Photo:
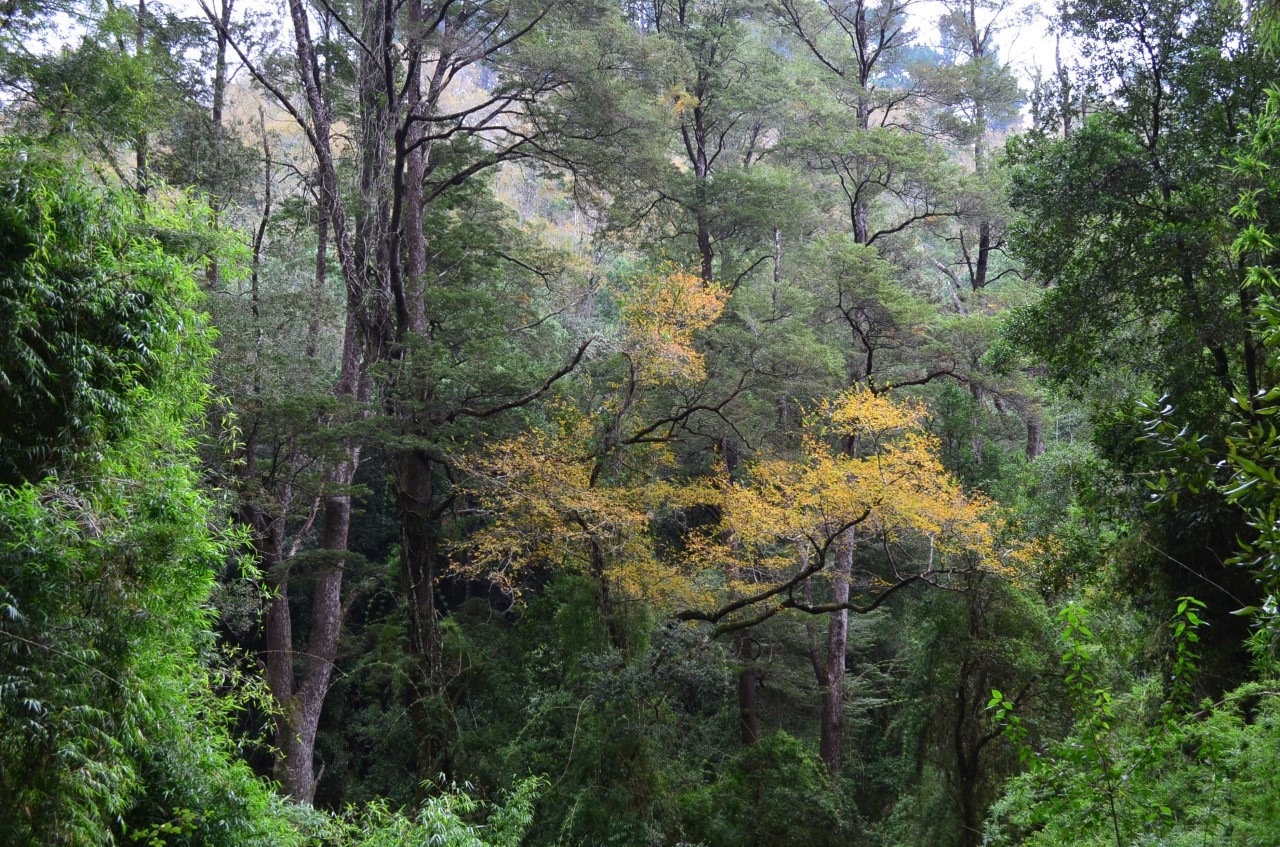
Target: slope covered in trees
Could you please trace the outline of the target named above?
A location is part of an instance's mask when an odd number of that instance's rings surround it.
[[[1144,0],[1063,2],[1035,25],[1058,39],[1054,65],[1029,81],[1000,52],[1032,12],[1002,1],[766,0],[291,0],[274,12],[228,0],[177,7],[26,0],[0,8],[0,458],[0,841],[6,844],[978,845],[1272,843],[1277,816],[1276,517],[1276,77],[1268,7]]]

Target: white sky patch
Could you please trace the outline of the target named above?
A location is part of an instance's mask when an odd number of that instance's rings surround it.
[[[1048,77],[1055,68],[1055,38],[1050,32],[1050,21],[1034,0],[1011,0],[1001,12],[994,39],[1001,59],[1017,76],[1025,93],[1029,92],[1037,75]],[[909,6],[910,26],[916,30],[916,43],[936,48],[940,41],[937,23],[947,7],[943,0],[917,0]],[[85,30],[79,23],[63,13],[59,13],[53,27],[27,43],[27,48],[37,53],[53,52],[68,44],[77,42]],[[284,0],[235,0],[233,16],[239,20],[246,12],[275,18],[284,29],[289,25]],[[154,8],[163,6],[184,18],[206,19],[198,0],[149,0],[148,5]],[[1063,61],[1069,63],[1078,53],[1068,39],[1063,39],[1059,47]],[[991,10],[979,10],[979,21],[984,24],[992,18]],[[238,62],[231,56],[234,73],[240,70]],[[217,0],[206,0],[211,8],[217,6]]]
[[[1055,39],[1050,30],[1050,20],[1036,3],[1012,2],[1000,13],[994,38],[1000,58],[1016,74],[1024,89],[1029,89],[1038,71],[1047,77],[1055,67]],[[911,6],[910,15],[919,43],[938,48],[940,39],[937,23],[947,6],[940,0],[921,0]],[[1076,54],[1068,39],[1062,39],[1061,48],[1063,61],[1068,62]],[[992,18],[991,11],[979,11],[979,23],[984,24]]]

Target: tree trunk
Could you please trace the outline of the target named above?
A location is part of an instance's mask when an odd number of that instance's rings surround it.
[[[714,251],[710,227],[710,221],[706,204],[706,196],[705,181],[700,178],[698,189],[698,208],[695,215],[697,231],[696,236],[700,259],[700,271],[703,281],[709,283],[713,282],[714,266]]]
[[[1042,431],[1042,422],[1039,408],[1033,405],[1028,408],[1026,415],[1026,442],[1025,453],[1028,461],[1033,461],[1045,452]]]
[[[974,104],[974,123],[976,134],[974,145],[974,155],[975,171],[980,178],[987,174],[987,135],[988,131],[986,111],[986,104],[981,94],[976,94]],[[985,218],[979,222],[979,243],[975,269],[973,275],[973,289],[977,291],[983,289],[987,285],[992,236],[991,222]],[[970,34],[971,57],[974,62],[979,62],[984,58],[986,45],[976,17],[976,6],[971,2],[967,11]]]
[[[773,248],[773,271],[772,275],[775,288],[773,294],[775,305],[779,287],[782,281],[781,262],[782,251],[781,249],[782,241],[780,228],[775,227],[774,231]]]
[[[738,635],[736,642],[736,651],[740,666],[737,682],[740,738],[743,744],[749,746],[757,743],[759,736],[758,694],[759,674],[752,655],[753,639],[745,632]]]
[[[1061,58],[1061,34],[1055,34],[1055,74],[1057,82],[1057,91],[1058,105],[1061,121],[1061,130],[1063,139],[1068,137],[1072,134],[1074,111],[1069,76]]]
[[[141,196],[146,197],[149,189],[148,141],[145,131],[139,133],[135,138],[135,190]],[[145,0],[138,0],[135,39],[135,55],[140,61],[143,55],[145,43],[145,28],[146,6]]]
[[[313,804],[317,782],[314,767],[314,744],[320,716],[335,662],[342,620],[341,593],[345,563],[341,554],[347,551],[351,511],[351,496],[344,490],[351,484],[359,459],[359,449],[350,449],[346,460],[326,474],[327,487],[339,488],[343,492],[326,497],[323,505],[324,523],[321,548],[332,555],[323,559],[316,572],[309,633],[299,687],[283,706],[286,734],[284,738],[277,732],[276,742],[283,755],[281,787],[284,792],[299,802]],[[281,595],[280,600],[287,604],[287,596]]]
[[[211,118],[216,144],[221,135],[223,127],[223,116],[227,83],[227,51],[229,43],[229,30],[233,8],[234,0],[221,0],[219,8],[219,24],[216,28],[215,37],[216,48],[211,110]],[[221,152],[220,146],[216,152]]]
[[[282,565],[284,521],[277,515],[270,515],[259,505],[245,505],[241,510],[241,521],[251,528],[254,546],[272,596],[265,617],[266,658],[263,678],[278,708],[273,716],[275,745],[279,752],[273,766],[273,776],[282,785],[297,785],[299,781],[293,771],[299,760],[297,751],[286,748],[295,745],[298,711],[294,706],[294,691],[292,625],[288,591],[288,570]],[[254,444],[246,444],[247,477],[252,478],[257,475],[252,467]],[[281,499],[287,504],[289,493],[286,488]]]
[[[435,585],[437,576],[438,537],[432,462],[419,451],[405,450],[399,455],[397,487],[402,566],[401,583],[407,603],[409,654],[412,664],[416,693],[409,709],[415,732],[417,777],[427,779],[445,770],[440,759],[446,744],[433,709],[433,703],[440,693],[442,655]]]
[[[976,775],[962,770],[958,776],[959,782],[958,790],[961,809],[962,847],[978,847],[981,843],[982,839],[980,811],[976,796],[977,792]]]
[[[869,227],[869,208],[866,202],[861,200],[854,203],[852,210],[853,235],[855,243],[862,245],[867,244],[870,238]]]
[[[328,238],[329,222],[327,217],[320,215],[316,223],[317,243],[315,257],[315,272],[311,296],[310,313],[306,338],[305,355],[313,360],[318,354],[321,327],[327,283]]]
[[[705,282],[711,282],[714,274],[714,249],[711,228],[707,182],[710,176],[711,158],[708,153],[707,131],[703,107],[697,106],[692,109],[692,125],[684,124],[680,128],[686,154],[693,170],[695,180],[692,212],[695,220],[695,236],[700,259],[700,275]]]
[[[218,24],[215,28],[215,63],[210,116],[213,136],[214,161],[220,163],[224,154],[225,131],[223,125],[223,117],[227,84],[227,52],[229,44],[228,35],[234,0],[220,0]],[[216,256],[210,256],[206,272],[206,284],[210,291],[215,290],[220,286],[220,269]],[[215,192],[209,199],[212,227],[217,228],[225,200]]]
[[[315,794],[314,747],[316,732],[337,653],[342,621],[341,595],[352,507],[350,488],[360,461],[359,446],[344,445],[322,474],[322,548],[326,554],[316,568],[308,644],[295,651],[288,602],[288,580],[280,576],[275,585],[277,595],[267,616],[267,679],[281,712],[277,720],[275,742],[281,757],[276,769],[283,791],[299,802],[311,804]],[[312,42],[307,10],[301,0],[289,0],[288,6],[294,30],[297,65],[310,118],[307,135],[317,159],[319,211],[333,237],[346,288],[346,311],[338,379],[331,391],[340,404],[358,407],[369,399],[367,367],[376,350],[379,304],[386,300],[367,275],[368,266],[354,249],[340,192],[331,140],[330,112],[322,90],[320,65]],[[295,660],[300,655],[302,668],[295,687]]]
[[[971,715],[971,705],[969,695],[970,678],[975,670],[966,658],[961,664],[956,690],[953,735],[958,800],[961,814],[962,844],[966,847],[976,847],[980,840],[980,824],[976,797],[979,749],[975,716]],[[976,687],[980,691],[985,688],[985,674],[980,674]],[[970,639],[974,636],[972,622],[974,618],[971,599],[970,604]]]
[[[979,238],[978,251],[972,283],[973,291],[979,291],[987,285],[988,272],[991,249],[991,225],[989,221],[984,220],[979,223]]]
[[[826,657],[823,678],[819,680],[823,687],[820,738],[820,756],[833,777],[838,777],[841,771],[842,757],[844,685],[849,613],[846,608],[830,614],[827,632]],[[832,604],[847,604],[849,599],[849,584],[852,571],[854,532],[853,528],[846,530],[836,550],[836,559],[832,574]]]
[[[428,779],[448,769],[442,758],[447,744],[433,706],[441,695],[441,647],[436,592],[438,544],[438,520],[433,462],[420,450],[403,449],[397,457],[397,495],[402,567],[401,581],[407,604],[409,649],[416,692],[410,711],[416,742],[416,772],[419,779]],[[425,337],[428,333],[425,297],[427,262],[427,240],[424,228],[425,197],[423,184],[428,163],[428,149],[424,140],[424,123],[413,120],[424,107],[420,41],[409,45],[405,100],[405,122],[396,135],[391,224],[392,249],[388,259],[399,270],[391,275],[397,303],[396,336],[401,346],[398,355],[412,357],[414,348],[403,344],[409,336]],[[421,0],[408,0],[406,11],[409,36],[418,39],[423,12]],[[403,385],[399,392],[419,404],[427,402],[418,386]],[[402,415],[413,420],[416,410],[409,409]],[[419,437],[429,437],[431,433],[417,432]]]
[[[970,391],[976,405],[975,411],[971,421],[972,432],[971,441],[973,455],[976,460],[981,460],[984,447],[984,439],[982,433],[983,408],[986,400],[986,389],[980,382],[970,382]]]

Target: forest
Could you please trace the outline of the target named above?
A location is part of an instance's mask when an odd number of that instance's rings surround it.
[[[695,0],[0,0],[0,845],[451,847],[975,847],[1280,845],[1280,238],[1280,4],[1265,0]]]

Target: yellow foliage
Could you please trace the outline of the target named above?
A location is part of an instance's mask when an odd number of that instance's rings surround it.
[[[965,492],[941,464],[938,440],[923,429],[925,410],[921,404],[891,400],[857,388],[820,405],[808,421],[799,458],[762,460],[752,464],[744,482],[719,481],[721,520],[692,551],[707,569],[723,573],[721,601],[757,594],[786,582],[812,563],[833,555],[838,546],[852,542],[860,549],[893,547],[902,550],[893,579],[912,574],[957,572],[981,569],[1011,578],[1031,564],[1038,548],[1005,540],[1011,534],[987,496]]]
[[[615,600],[642,601],[664,611],[703,609],[786,585],[807,568],[829,571],[829,557],[851,545],[865,588],[882,588],[903,577],[983,570],[1011,578],[1031,568],[1040,546],[1015,541],[1017,534],[986,496],[966,492],[941,464],[939,440],[925,430],[926,408],[918,402],[893,400],[859,387],[820,404],[806,419],[799,456],[761,459],[749,465],[743,479],[672,480],[660,478],[671,466],[662,446],[620,444],[601,435],[616,425],[562,407],[558,422],[547,431],[534,431],[494,444],[483,457],[464,464],[473,498],[489,522],[456,550],[460,572],[485,576],[515,594],[523,572],[532,567],[577,571],[595,578]],[[693,334],[711,323],[724,307],[724,294],[692,275],[674,271],[649,278],[623,301],[623,318],[632,342],[632,362],[653,381],[686,378],[702,367],[693,343]],[[720,520],[660,545],[653,526],[660,516],[685,516],[696,507],[702,513],[714,508]],[[608,403],[594,414],[608,418],[621,414]],[[784,601],[780,594],[767,598],[770,604]],[[884,564],[891,550],[894,564]]]
[[[678,86],[671,89],[667,92],[667,99],[672,105],[673,114],[677,117],[683,116],[684,112],[698,104],[698,98],[683,86]]]
[[[656,384],[702,379],[705,374],[703,357],[694,347],[694,334],[712,325],[721,315],[729,294],[717,285],[705,283],[699,276],[669,265],[656,273],[633,281],[631,289],[620,297],[620,313],[627,351],[632,357],[639,379]]]
[[[810,429],[852,438],[867,438],[876,439],[905,431],[920,431],[927,414],[926,408],[919,402],[910,400],[896,401],[874,393],[869,388],[860,385],[821,403],[816,420],[810,421]]]
[[[532,432],[495,444],[484,458],[463,465],[473,477],[472,492],[491,522],[455,550],[455,570],[473,577],[485,576],[506,591],[517,595],[521,573],[534,566],[582,572],[607,581],[629,598],[645,600],[662,609],[708,602],[709,596],[695,589],[690,576],[678,572],[679,564],[658,559],[653,543],[651,525],[658,512],[686,503],[700,487],[651,482],[605,484],[600,478],[598,459],[591,449],[595,434],[589,419],[567,414],[553,433]]]

